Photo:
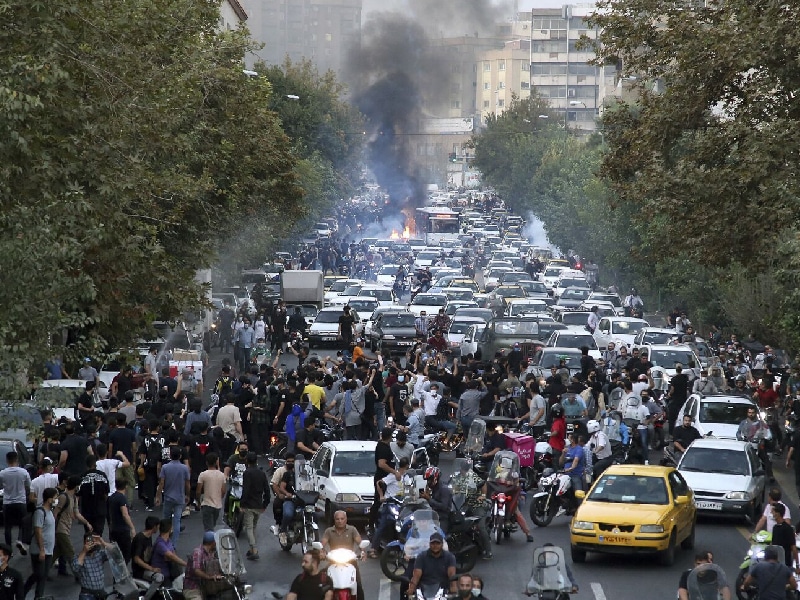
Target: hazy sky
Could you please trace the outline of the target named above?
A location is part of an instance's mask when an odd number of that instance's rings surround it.
[[[392,11],[401,10],[407,6],[405,0],[363,0],[363,11],[364,15],[370,12],[378,10]],[[571,3],[565,0],[518,0],[520,11],[526,11],[532,8],[547,8],[560,7],[564,4]],[[428,0],[435,3],[438,0]]]

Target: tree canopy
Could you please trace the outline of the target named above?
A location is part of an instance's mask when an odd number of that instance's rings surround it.
[[[158,316],[175,316],[198,304],[202,292],[193,279],[196,270],[210,265],[221,242],[239,230],[241,219],[261,219],[263,235],[278,234],[303,211],[303,195],[291,142],[270,106],[272,91],[268,80],[251,81],[242,74],[242,58],[251,45],[246,31],[217,31],[220,3],[215,0],[179,0],[166,4],[152,0],[112,3],[107,0],[65,0],[60,2],[1,0],[0,9],[4,22],[0,35],[0,187],[0,254],[4,261],[0,303],[0,360],[4,374],[26,371],[35,375],[54,349],[51,334],[65,335],[70,343],[65,352],[74,357],[128,344]]]

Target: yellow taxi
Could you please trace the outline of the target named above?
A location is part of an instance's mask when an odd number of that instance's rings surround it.
[[[588,551],[615,554],[658,553],[661,564],[673,565],[678,544],[682,549],[690,549],[694,547],[696,512],[693,493],[679,472],[673,467],[634,465],[613,465],[593,484],[588,493],[577,491],[576,497],[583,500],[570,524],[570,538],[572,561],[578,563],[584,562]]]
[[[572,265],[569,260],[561,258],[552,258],[547,261],[547,267],[561,267],[572,268]]]

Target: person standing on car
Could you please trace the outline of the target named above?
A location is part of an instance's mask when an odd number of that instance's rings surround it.
[[[246,463],[247,467],[243,474],[243,485],[241,502],[240,506],[243,514],[243,527],[246,533],[250,547],[246,555],[247,559],[255,561],[259,559],[258,549],[257,549],[255,532],[259,517],[264,511],[270,499],[269,482],[267,476],[257,465],[257,454],[250,451],[246,456]]]

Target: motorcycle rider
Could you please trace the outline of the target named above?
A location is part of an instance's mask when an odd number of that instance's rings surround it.
[[[282,547],[287,544],[288,531],[292,524],[299,501],[296,496],[296,486],[294,465],[297,460],[305,461],[305,457],[302,453],[298,453],[291,462],[292,469],[289,468],[290,462],[288,458],[286,464],[287,469],[283,476],[280,484],[278,497],[282,499],[283,504],[282,511],[282,518],[280,527],[279,540]]]
[[[566,420],[564,416],[564,411],[563,407],[560,403],[556,403],[551,408],[552,424],[550,429],[551,433],[548,442],[553,451],[553,464],[560,464],[560,458],[565,448],[566,432]]]
[[[291,585],[289,593],[286,596],[286,600],[333,600],[333,591],[330,586],[330,581],[326,572],[320,570],[319,566],[320,560],[320,552],[316,549],[312,549],[304,554],[302,560],[302,568],[303,572],[294,579]]]
[[[577,490],[584,490],[584,472],[587,467],[586,456],[584,449],[586,441],[582,435],[571,434],[571,444],[565,455],[561,459],[564,466],[564,473],[569,475],[571,479],[573,492]]]
[[[451,489],[447,486],[441,483],[441,470],[437,467],[433,466],[427,468],[424,474],[424,478],[427,484],[425,489],[420,493],[420,497],[426,499],[433,510],[437,512],[442,530],[446,532],[449,530],[449,520],[450,514],[453,504],[453,494]]]
[[[354,551],[363,562],[366,558],[366,552],[360,548],[362,539],[360,534],[355,527],[347,523],[347,515],[345,511],[336,511],[333,516],[334,524],[332,527],[328,527],[323,534],[321,540],[323,547],[323,552],[320,558],[325,558],[328,552],[336,549],[343,548]],[[352,562],[356,569],[357,593],[357,600],[364,600],[364,594],[360,571],[359,567],[356,560]]]
[[[755,563],[745,578],[740,589],[745,590],[752,586],[757,588],[759,598],[786,598],[786,589],[793,590],[797,589],[797,583],[791,569],[784,564],[778,563],[778,552],[774,547],[766,546],[763,561]]]
[[[457,470],[450,481],[453,494],[462,494],[465,498],[465,503],[468,508],[468,516],[479,517],[477,523],[479,535],[479,543],[481,547],[483,558],[487,560],[493,557],[486,519],[488,512],[486,497],[486,484],[471,468],[472,464],[469,459],[457,459],[459,463]]]
[[[594,459],[592,469],[592,475],[594,481],[612,464],[612,453],[610,441],[605,432],[602,430],[599,422],[595,420],[590,420],[587,424],[587,429],[590,435],[589,446],[594,454]]]
[[[418,585],[432,586],[436,585],[451,592],[456,592],[456,583],[453,579],[456,573],[456,562],[453,554],[443,549],[443,537],[440,533],[436,532],[429,537],[430,549],[416,557],[412,576],[408,587],[407,594],[410,598],[415,598]]]
[[[737,433],[737,439],[746,441],[756,446],[758,455],[765,467],[771,483],[774,479],[771,460],[762,442],[770,436],[769,427],[758,418],[757,408],[754,406],[747,409],[747,418],[740,423]]]
[[[396,471],[387,475],[375,483],[376,494],[381,504],[379,510],[377,523],[370,541],[371,547],[369,554],[370,558],[377,558],[377,549],[386,529],[391,525],[388,508],[384,501],[388,498],[403,496],[403,477],[408,470],[410,463],[408,458],[401,458],[398,463],[398,467]]]
[[[288,318],[288,329],[290,333],[298,332],[302,335],[305,335],[307,324],[302,314],[302,308],[299,306],[295,306],[293,314]]]

